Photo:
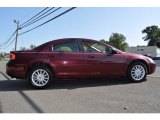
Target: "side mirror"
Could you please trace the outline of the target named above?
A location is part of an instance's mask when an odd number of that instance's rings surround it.
[[[117,54],[117,51],[113,49],[112,50],[111,54]]]
[[[117,51],[111,48],[106,48],[106,53],[111,54],[117,54]]]

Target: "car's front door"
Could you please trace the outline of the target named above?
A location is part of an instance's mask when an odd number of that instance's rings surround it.
[[[87,73],[92,76],[119,76],[123,73],[124,69],[124,58],[123,54],[112,54],[110,53],[111,47],[105,45],[99,42],[95,42],[84,40],[82,40],[82,44],[85,52],[85,56],[86,62]]]

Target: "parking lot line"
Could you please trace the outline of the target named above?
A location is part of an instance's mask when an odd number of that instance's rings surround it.
[[[160,67],[156,67],[156,70],[160,70]]]
[[[149,77],[160,78],[160,76],[149,75],[146,77]]]

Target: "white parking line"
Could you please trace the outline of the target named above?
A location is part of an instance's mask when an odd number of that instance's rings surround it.
[[[160,70],[160,67],[156,67],[156,70]]]
[[[160,76],[149,75],[146,77],[151,77],[160,78]]]

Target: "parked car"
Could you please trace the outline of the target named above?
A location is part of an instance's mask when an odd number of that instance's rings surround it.
[[[87,78],[94,77],[126,77],[133,82],[141,82],[147,79],[146,78],[147,74],[151,74],[155,71],[156,65],[154,61],[150,58],[142,55],[126,53],[119,50],[113,47],[102,42],[88,39],[76,38],[68,38],[64,39],[60,39],[51,41],[41,45],[37,47],[32,50],[24,51],[10,51],[10,59],[6,66],[6,72],[10,77],[17,78],[26,79],[30,82],[33,87],[38,88],[46,88],[57,79]]]

